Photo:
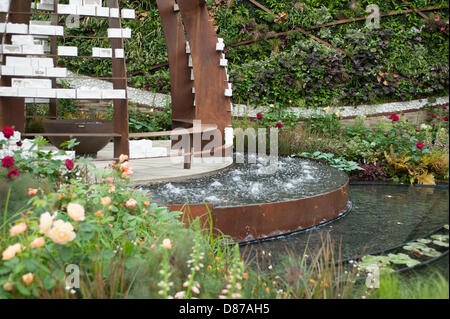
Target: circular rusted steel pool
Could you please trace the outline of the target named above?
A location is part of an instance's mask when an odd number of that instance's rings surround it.
[[[162,182],[143,186],[152,193],[152,200],[160,205],[169,206],[172,211],[183,211],[183,220],[187,223],[194,218],[199,217],[204,227],[210,227],[211,222],[216,233],[228,235],[240,242],[269,239],[275,236],[285,235],[321,224],[337,218],[349,210],[348,190],[349,180],[346,174],[321,162],[303,158],[287,157],[279,157],[276,169],[272,174],[262,174],[260,169],[267,165],[267,159],[249,157],[244,164],[236,164],[211,176],[181,181]]]

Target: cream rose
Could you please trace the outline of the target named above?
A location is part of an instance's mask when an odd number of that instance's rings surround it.
[[[85,220],[85,211],[83,206],[79,204],[75,203],[69,203],[67,207],[67,212],[70,217],[75,221],[81,221]]]
[[[39,226],[40,230],[40,233],[45,234],[50,230],[53,222],[53,218],[55,218],[51,216],[49,212],[44,212],[46,213],[41,214],[40,218],[40,222]]]
[[[172,241],[169,239],[167,238],[163,240],[162,245],[164,248],[170,250],[172,247]]]
[[[22,276],[22,280],[25,285],[29,285],[33,283],[34,279],[34,275],[32,273],[28,273]]]
[[[19,243],[18,243],[8,247],[2,254],[2,260],[9,260],[15,257],[17,253],[20,253],[23,249],[23,245]]]
[[[15,236],[20,234],[24,232],[27,228],[27,224],[24,222],[22,222],[18,224],[12,227],[11,227],[9,231],[11,236]]]
[[[56,243],[59,244],[64,245],[74,240],[76,236],[75,232],[73,231],[73,227],[71,223],[69,222],[65,222],[62,220],[58,220],[53,223],[53,227],[48,231],[47,236],[51,239]]]

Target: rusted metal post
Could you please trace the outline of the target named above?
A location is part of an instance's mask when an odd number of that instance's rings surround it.
[[[114,132],[120,134],[120,137],[114,137],[114,157],[117,158],[122,154],[129,155],[129,144],[128,103],[128,99],[116,99],[113,101],[114,109]],[[113,88],[127,91],[126,92],[126,96],[128,97],[127,86],[127,76],[125,58],[122,59],[118,58],[112,58],[112,77],[116,79],[113,80]],[[118,49],[124,49],[123,38],[110,38],[111,47],[113,50]],[[109,28],[121,28],[121,22],[120,18],[109,18]],[[108,0],[107,5],[112,8],[119,8],[118,0]]]

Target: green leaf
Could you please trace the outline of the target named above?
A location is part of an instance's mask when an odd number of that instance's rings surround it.
[[[416,265],[420,264],[420,261],[416,260],[405,254],[401,253],[395,254],[391,254],[391,253],[387,256],[389,259],[389,261],[395,264],[404,264],[409,267],[412,267]]]

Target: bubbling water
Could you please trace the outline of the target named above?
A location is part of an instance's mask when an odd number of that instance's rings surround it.
[[[322,163],[305,159],[290,157],[279,157],[274,174],[261,174],[261,168],[267,167],[270,163],[266,158],[255,157],[251,154],[248,161],[242,164],[234,164],[230,167],[211,176],[163,184],[150,184],[143,187],[152,192],[152,201],[161,204],[167,204],[202,203],[206,202],[221,206],[234,206],[285,201],[309,197],[329,192],[345,185],[348,179],[345,173]],[[256,163],[248,163],[250,159]]]

